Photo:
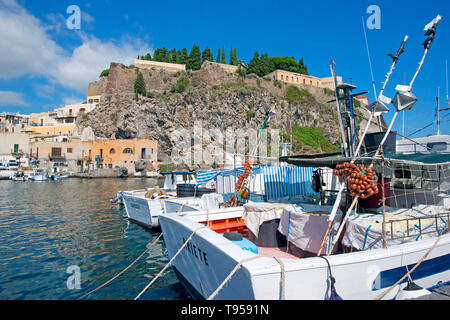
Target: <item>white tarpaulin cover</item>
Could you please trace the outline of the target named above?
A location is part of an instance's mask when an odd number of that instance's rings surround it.
[[[285,203],[278,203],[256,202],[244,204],[244,208],[243,219],[248,229],[257,237],[259,232],[260,225],[267,221],[280,218],[284,208],[291,204]]]
[[[313,253],[317,253],[319,249],[328,226],[328,218],[330,211],[331,213],[332,206],[325,206],[310,204],[302,204],[298,205],[291,205],[284,208],[280,221],[279,232],[286,236],[288,241],[301,249]],[[342,219],[342,211],[338,209],[336,216],[336,221],[338,222]],[[328,245],[328,240],[324,245],[322,252],[326,252]],[[338,227],[339,223],[336,223],[334,225]],[[333,250],[337,249],[337,245]]]
[[[358,250],[365,250],[369,249],[382,248],[382,224],[383,218],[382,214],[359,214],[348,218],[346,225],[346,231],[342,240],[342,245]],[[418,219],[409,220],[407,225],[406,221],[392,222],[393,238],[398,238],[391,241],[391,223],[386,223],[386,237],[388,246],[410,242],[418,241],[425,238],[436,237],[438,232],[426,234],[421,234],[421,232],[436,231],[435,217],[430,219],[421,219],[420,225]],[[411,208],[403,208],[399,209],[386,207],[386,221],[399,220],[410,218],[427,217],[432,217],[437,214],[449,212],[443,206],[427,205],[418,205]],[[442,219],[438,217],[438,230],[443,230],[447,225],[447,218]],[[407,237],[408,229],[411,237]]]

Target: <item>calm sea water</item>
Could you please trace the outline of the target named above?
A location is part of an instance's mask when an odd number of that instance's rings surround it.
[[[110,199],[115,197],[118,190],[140,189],[152,186],[152,179],[78,179],[74,178],[63,181],[33,182],[0,181],[0,299],[76,299],[102,284],[121,271],[140,255],[159,234],[160,230],[152,231],[128,221],[125,212],[116,205],[110,204]],[[168,262],[167,253],[162,237],[134,266],[113,282],[90,295],[85,299],[133,299]],[[189,299],[187,295],[172,269],[168,268],[161,278],[160,277],[140,299]],[[81,289],[69,289],[67,285],[68,278],[75,275],[67,272],[72,265],[80,267]]]

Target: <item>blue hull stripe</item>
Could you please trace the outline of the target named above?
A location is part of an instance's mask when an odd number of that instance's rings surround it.
[[[422,262],[417,269],[414,270],[410,275],[413,281],[427,277],[436,274],[450,270],[450,254],[438,257],[428,260]],[[373,287],[372,290],[377,290],[389,287],[396,283],[401,278],[410,270],[416,265],[412,264],[405,267],[405,266],[383,271],[379,275],[379,285]],[[403,283],[407,282],[408,278],[407,276],[402,282]],[[448,279],[440,279],[444,282],[448,281]]]

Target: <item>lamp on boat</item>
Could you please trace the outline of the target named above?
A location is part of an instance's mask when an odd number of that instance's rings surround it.
[[[380,115],[389,111],[389,110],[385,104],[382,101],[378,100],[364,107],[368,112],[372,114],[376,117]]]
[[[399,85],[396,88],[398,91],[392,100],[392,102],[398,113],[399,111],[410,110],[414,106],[418,99],[409,91],[405,90],[406,91],[400,90],[404,87]]]

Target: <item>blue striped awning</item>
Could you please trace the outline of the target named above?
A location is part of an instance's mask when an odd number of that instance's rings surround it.
[[[214,170],[203,172],[198,172],[197,175],[197,185],[201,185],[211,180],[215,179],[218,175],[225,176],[234,176],[234,169],[228,169],[226,170],[222,169],[220,170]],[[243,167],[237,167],[236,170],[236,175],[238,179],[243,172],[244,172],[245,168],[245,167],[241,166]],[[261,166],[254,166],[256,167],[252,167],[251,175],[256,174],[261,172]]]
[[[312,188],[312,180],[313,172],[317,168],[307,167],[267,166],[263,168],[264,178],[264,185],[266,200],[274,200],[287,197],[289,198],[293,198],[300,195],[303,196],[317,195]]]

